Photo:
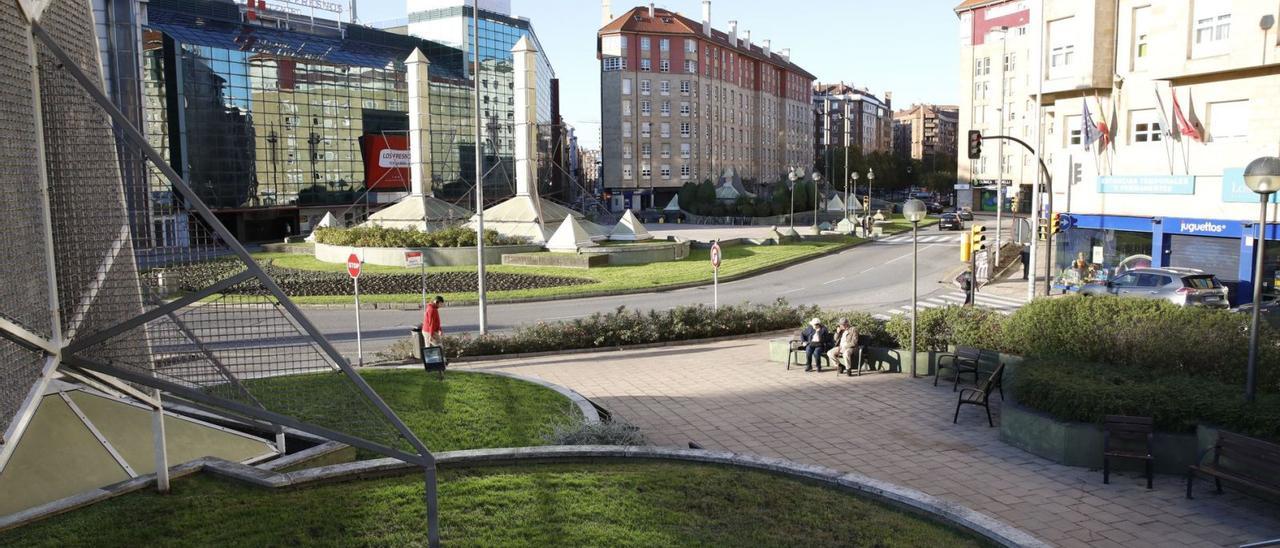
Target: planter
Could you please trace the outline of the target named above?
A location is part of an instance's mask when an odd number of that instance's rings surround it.
[[[316,243],[314,255],[317,260],[332,263],[345,263],[349,255],[353,253],[363,257],[365,263],[377,265],[405,267],[405,251],[421,251],[428,266],[454,266],[475,265],[477,261],[476,247],[422,248],[395,248],[340,246]],[[542,250],[540,245],[486,245],[484,249],[486,264],[500,264],[504,254],[528,253]]]
[[[579,255],[587,257],[607,257],[608,264],[613,266],[646,264],[656,262],[677,261],[688,257],[690,248],[690,242],[683,242],[659,241],[622,245],[611,245],[605,244],[597,247],[583,248],[579,250]]]
[[[1092,468],[1102,468],[1103,433],[1100,425],[1059,420],[1040,412],[1023,407],[1011,399],[1001,403],[1000,438],[1004,442],[1059,464]],[[1211,444],[1213,439],[1212,429],[1202,428],[1203,433],[1189,434],[1157,432],[1153,438],[1153,455],[1155,459],[1155,470],[1160,473],[1181,474],[1193,463],[1200,448]],[[1139,471],[1143,468],[1140,461],[1126,460],[1112,461],[1113,469]]]
[[[609,262],[609,257],[604,255],[592,255],[561,253],[522,253],[502,255],[502,264],[516,266],[537,266],[561,268],[569,268],[586,269],[607,266]]]

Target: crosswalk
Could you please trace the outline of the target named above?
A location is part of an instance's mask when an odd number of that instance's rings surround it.
[[[1026,303],[1022,300],[1014,298],[992,295],[979,292],[974,300],[976,306],[992,309],[1003,314],[1011,314]],[[955,290],[931,296],[919,301],[918,304],[921,309],[935,308],[949,306],[958,306],[964,303],[965,297],[963,291]],[[909,313],[911,309],[910,303],[899,307],[890,309],[873,315],[876,319],[888,320],[895,316]]]
[[[959,234],[932,234],[928,235],[919,235],[919,243],[924,244],[955,243],[959,244],[961,237]],[[907,233],[886,237],[875,241],[879,243],[894,245],[911,244],[912,238],[911,233]]]

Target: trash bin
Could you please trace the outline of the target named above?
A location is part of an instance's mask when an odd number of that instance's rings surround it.
[[[424,345],[424,339],[420,328],[415,327],[409,330],[411,352],[411,356],[417,361],[421,361],[422,357],[422,349]]]

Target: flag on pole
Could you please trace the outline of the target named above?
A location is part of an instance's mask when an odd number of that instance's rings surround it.
[[[1158,89],[1153,89],[1159,108],[1159,112],[1161,123],[1161,132],[1164,138],[1173,141],[1180,141],[1180,135],[1169,122],[1166,109]]]
[[[1095,123],[1087,105],[1087,100],[1082,98],[1082,118],[1081,127],[1082,141],[1085,149],[1089,150],[1093,143],[1099,140],[1101,137],[1098,126]]]
[[[1203,142],[1203,127],[1196,118],[1193,109],[1191,112],[1191,121],[1188,121],[1181,108],[1176,95],[1176,90],[1173,90],[1173,106],[1175,118],[1175,122],[1177,126],[1177,133],[1190,137],[1199,142]]]
[[[1099,138],[1101,142],[1099,146],[1099,152],[1105,150],[1111,141],[1111,131],[1108,122],[1106,113],[1101,104],[1098,96],[1095,92],[1095,103],[1099,111],[1099,119],[1097,123],[1097,127],[1099,134]]]

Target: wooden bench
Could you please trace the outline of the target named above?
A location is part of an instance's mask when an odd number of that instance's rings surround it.
[[[1152,418],[1114,415],[1107,415],[1104,420],[1103,474],[1104,484],[1109,484],[1110,466],[1110,458],[1118,458],[1144,461],[1148,490],[1153,487],[1153,452],[1152,448],[1154,429],[1154,422]]]
[[[983,406],[986,411],[989,426],[994,427],[989,405],[989,399],[992,391],[998,389],[1003,401],[1002,384],[1004,366],[1002,362],[983,383],[979,388],[966,388],[961,390],[953,419],[953,425],[958,421],[958,416],[961,406],[966,404]]]
[[[949,368],[955,371],[953,386],[953,393],[957,388],[961,375],[968,372],[974,376],[974,386],[978,384],[979,365],[985,352],[978,348],[958,345],[955,352],[943,354],[937,360],[938,371],[935,375],[934,385],[936,387],[943,368]],[[944,365],[944,361],[951,365]]]
[[[1225,431],[1219,431],[1215,443],[1200,453],[1195,464],[1188,468],[1186,498],[1191,499],[1195,476],[1198,474],[1213,477],[1217,493],[1222,493],[1222,481],[1225,480],[1247,486],[1274,496],[1280,497],[1280,451],[1280,445]],[[1212,460],[1206,464],[1205,459],[1212,452]]]

